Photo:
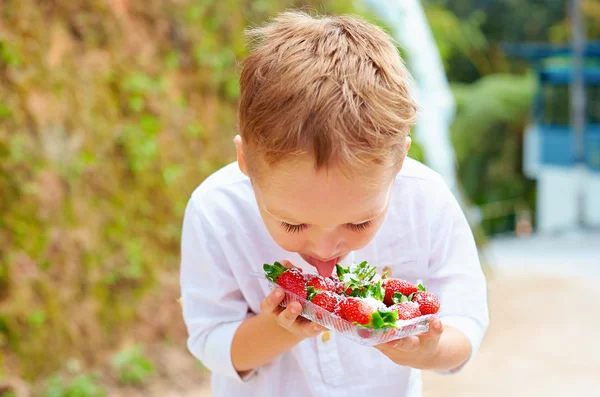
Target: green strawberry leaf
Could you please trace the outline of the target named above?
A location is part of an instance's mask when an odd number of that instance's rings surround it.
[[[412,301],[413,297],[414,297],[414,293],[412,293],[408,296],[408,300],[411,301]]]
[[[275,262],[274,265],[264,264],[262,269],[266,272],[265,273],[266,278],[273,282],[276,282],[280,275],[288,269],[282,265],[278,262]]]
[[[385,290],[382,286],[381,281],[380,281],[376,284],[368,284],[364,286],[364,290],[363,297],[368,298],[366,297],[371,297],[378,300],[382,302],[384,298],[385,294]]]
[[[393,324],[395,324],[398,319],[398,313],[395,311],[379,311],[386,325]]]
[[[418,291],[424,292],[425,290],[426,292],[426,289],[422,284],[418,284]]]
[[[404,296],[404,295],[399,292],[395,292],[392,296],[392,302],[395,304],[401,303]]]
[[[375,286],[376,290],[376,294],[374,297],[378,300],[382,302],[384,302],[383,301],[385,297],[385,289],[382,284],[382,283],[381,279]]]
[[[372,328],[376,329],[380,329],[386,327],[395,327],[395,324],[398,318],[397,312],[393,311],[384,310],[380,310],[375,312],[371,316],[371,324]]]
[[[383,327],[385,323],[385,322],[381,315],[379,311],[375,312],[371,315],[371,324],[374,329],[379,329]]]
[[[343,275],[350,273],[349,269],[348,267],[344,267],[338,264],[336,264],[336,272],[338,276],[338,277],[341,281],[343,279]]]
[[[308,287],[307,288],[308,300],[311,301],[312,301],[314,297],[318,294],[318,292],[314,287],[310,286]]]

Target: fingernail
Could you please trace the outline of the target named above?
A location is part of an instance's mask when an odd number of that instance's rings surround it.
[[[320,326],[316,325],[314,326],[314,330],[318,332],[322,330],[322,328]]]
[[[278,301],[282,296],[282,291],[278,290],[276,290],[273,294],[273,299],[274,301]]]
[[[295,305],[291,307],[290,310],[293,314],[297,314],[300,313],[300,309],[299,311],[296,305]]]

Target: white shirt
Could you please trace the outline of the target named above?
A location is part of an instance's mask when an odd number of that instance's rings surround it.
[[[181,279],[183,316],[189,332],[188,348],[212,373],[212,389],[215,397],[250,396],[271,397],[292,396],[345,397],[361,392],[373,395],[421,397],[421,371],[395,364],[375,348],[359,345],[332,331],[330,340],[325,342],[319,337],[307,339],[268,364],[241,379],[231,363],[231,346],[234,334],[244,318],[260,312],[260,303],[270,291],[267,284],[251,276],[251,272],[262,271],[263,264],[287,259],[308,272],[316,273],[316,269],[304,262],[298,254],[285,251],[274,243],[261,219],[250,181],[239,169],[235,162],[212,174],[193,193],[186,209],[183,225],[181,252]],[[392,276],[415,282],[420,281],[439,298],[441,305],[439,315],[443,323],[460,329],[470,340],[473,354],[477,351],[488,325],[486,284],[471,230],[456,200],[439,175],[419,162],[407,158],[401,171],[396,177],[386,219],[372,241],[363,249],[353,252],[343,263],[367,261],[372,265],[377,265],[379,274],[388,265],[392,270]]]

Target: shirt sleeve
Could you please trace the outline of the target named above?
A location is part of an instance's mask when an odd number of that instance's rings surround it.
[[[479,257],[473,234],[467,221],[457,201],[445,184],[444,191],[436,198],[441,201],[437,207],[440,209],[430,222],[430,234],[431,254],[429,262],[430,275],[427,287],[440,299],[440,310],[438,314],[443,324],[457,328],[467,336],[471,345],[471,353],[469,359],[460,367],[447,371],[439,372],[443,374],[450,374],[460,371],[478,350],[489,323],[487,296],[487,283],[479,261]]]
[[[193,197],[188,203],[184,216],[182,232],[180,281],[183,316],[188,332],[187,344],[190,352],[206,366],[211,372],[233,378],[243,382],[252,377],[254,370],[241,377],[234,367],[231,358],[231,347],[234,335],[241,323],[247,318],[249,309],[230,267],[227,262],[220,243],[205,215],[197,209]]]

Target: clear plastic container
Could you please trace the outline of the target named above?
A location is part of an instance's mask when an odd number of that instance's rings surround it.
[[[252,276],[259,278],[263,282],[268,283],[270,289],[278,288],[285,292],[285,297],[280,305],[284,307],[295,301],[299,302],[303,308],[301,316],[340,334],[345,337],[359,344],[367,346],[373,346],[385,343],[412,335],[417,335],[428,331],[430,322],[436,315],[426,315],[408,320],[398,320],[396,323],[396,328],[390,328],[372,329],[356,325],[337,316],[281,287],[267,279],[263,273],[251,273]]]

